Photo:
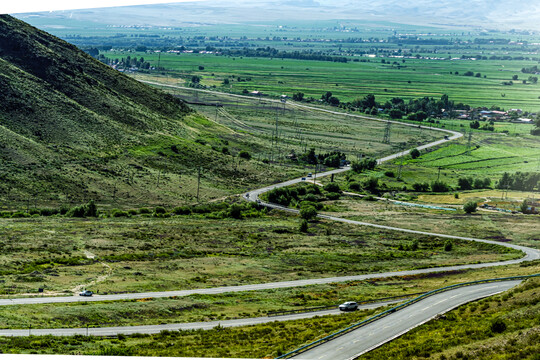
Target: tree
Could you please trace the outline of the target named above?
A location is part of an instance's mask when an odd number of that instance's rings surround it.
[[[472,201],[465,203],[463,206],[463,210],[468,214],[470,214],[477,211],[477,203],[473,201]]]
[[[534,76],[530,76],[528,79],[531,83],[536,84],[538,81],[538,77]]]
[[[333,106],[338,106],[340,104],[340,100],[336,97],[335,96],[331,96],[328,100],[328,103]]]
[[[478,129],[480,127],[480,123],[476,120],[472,121],[470,124],[470,128],[473,129]]]
[[[513,81],[518,80],[518,75],[513,75],[512,78],[512,80],[515,80]]]
[[[413,189],[417,192],[427,192],[429,189],[429,184],[427,183],[421,183],[417,182],[412,185]]]
[[[301,102],[304,98],[304,93],[300,92],[298,92],[292,95],[294,96],[292,97],[294,101],[298,101]]]
[[[421,155],[419,150],[415,148],[416,149],[413,149],[410,153],[410,154],[412,158],[412,159],[416,159],[417,158],[421,156],[419,155]]]
[[[327,92],[321,96],[321,99],[325,102],[329,102],[329,100],[332,96],[333,95],[332,92]]]
[[[434,192],[447,192],[450,190],[451,190],[449,186],[445,182],[437,180],[431,183],[431,190]]]
[[[306,163],[314,165],[318,164],[318,160],[316,155],[315,153],[315,149],[313,148],[311,148],[308,153],[304,154],[301,158],[302,160],[308,162]]]
[[[198,69],[201,71],[205,69],[204,66],[198,66]]]
[[[458,188],[461,190],[471,190],[473,186],[473,182],[474,182],[473,178],[472,178],[463,177],[458,179]]]
[[[200,83],[201,79],[201,77],[196,75],[194,75],[193,77],[192,75],[191,82],[196,84]]]
[[[527,200],[525,199],[520,206],[520,211],[524,214],[528,214],[529,211],[528,210],[529,207],[528,206]]]
[[[302,219],[301,223],[299,228],[300,232],[306,233],[308,230],[309,225],[307,220],[306,219]]]
[[[403,111],[402,111],[399,109],[398,109],[395,108],[390,110],[389,115],[392,119],[401,119],[403,116]]]

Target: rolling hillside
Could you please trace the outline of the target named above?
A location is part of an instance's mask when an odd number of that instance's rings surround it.
[[[76,203],[95,198],[98,202],[123,205],[174,204],[193,201],[198,166],[205,165],[202,187],[203,198],[220,197],[238,189],[237,177],[244,185],[257,180],[249,169],[231,165],[231,159],[210,145],[228,143],[220,137],[232,136],[232,131],[212,123],[194,112],[178,99],[138,82],[95,60],[75,47],[8,15],[1,15],[0,20],[0,143],[0,199],[5,204],[31,204],[40,205]],[[217,188],[210,194],[203,191]]]

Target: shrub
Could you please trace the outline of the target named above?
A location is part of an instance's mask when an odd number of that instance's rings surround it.
[[[502,320],[503,319],[498,318],[493,321],[492,322],[490,328],[491,332],[496,333],[501,333],[505,331],[507,327],[506,323]]]
[[[352,163],[351,168],[354,172],[360,173],[364,171],[365,170],[374,170],[377,164],[377,160],[375,159],[363,159],[365,160],[354,162]]]
[[[317,212],[315,208],[316,207],[310,206],[312,205],[308,205],[303,207],[300,209],[300,215],[305,221],[310,220],[316,217],[317,216]]]
[[[364,181],[364,188],[371,192],[371,193],[375,193],[377,192],[379,187],[379,183],[378,179],[374,177],[370,177],[370,178]]]
[[[74,207],[73,207],[67,211],[66,216],[71,217],[97,217],[98,215],[97,207],[94,202],[95,201],[91,200],[87,204]]]
[[[113,209],[111,212],[111,217],[129,217],[129,213],[128,212],[117,209]]]
[[[336,192],[331,192],[327,194],[327,198],[330,200],[338,200],[341,196],[341,194]]]
[[[429,184],[427,183],[419,183],[417,182],[412,185],[412,186],[415,191],[420,192],[427,192],[429,189]]]
[[[303,219],[300,224],[299,231],[305,233],[308,231],[308,227],[309,225],[307,220],[305,219]]]
[[[246,159],[246,160],[250,160],[251,158],[251,156],[249,152],[245,151],[241,151],[239,154],[239,157]]]
[[[449,186],[449,185],[442,181],[438,180],[431,182],[431,190],[434,192],[447,192],[451,190],[451,189]]]
[[[44,208],[40,209],[40,215],[43,216],[50,216],[55,215],[59,213],[59,210],[57,209],[47,208]]]
[[[318,198],[315,194],[311,194],[311,193],[306,195],[301,199],[304,201],[314,202],[318,202]]]
[[[448,252],[452,250],[453,244],[449,239],[447,242],[446,240],[444,247],[444,251],[447,251]]]
[[[469,214],[477,211],[477,203],[473,201],[472,201],[465,203],[463,206],[463,210],[467,213]]]
[[[139,214],[150,214],[151,212],[152,211],[148,208],[142,208],[140,209],[139,210]]]
[[[166,209],[164,207],[160,206],[159,206],[155,208],[154,211],[155,214],[164,214],[166,213]]]
[[[232,204],[229,209],[228,214],[231,217],[237,219],[241,219],[242,217],[242,212],[243,208],[242,205],[238,204]]]
[[[395,173],[392,171],[386,171],[384,174],[385,176],[393,178],[395,177]]]
[[[182,206],[180,207],[175,207],[172,212],[177,215],[190,215],[191,213],[192,212],[190,207],[186,206]]]
[[[30,217],[30,214],[26,213],[22,211],[18,211],[13,213],[12,213],[11,217],[14,218],[23,218]]]
[[[415,148],[416,149],[413,149],[410,153],[410,154],[412,158],[412,159],[416,159],[417,158],[421,156],[419,155],[421,155],[419,150]]]
[[[356,191],[360,191],[361,190],[360,185],[359,183],[355,182],[351,182],[348,186],[350,190]]]
[[[333,193],[337,193],[341,192],[341,190],[338,184],[333,182],[326,184],[323,188],[325,191]]]

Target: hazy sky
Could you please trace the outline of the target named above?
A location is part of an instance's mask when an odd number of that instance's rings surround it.
[[[200,0],[116,0],[49,0],[45,1],[41,0],[0,0],[0,14],[18,13],[44,11],[67,10],[118,6],[149,4],[164,3],[202,1]]]

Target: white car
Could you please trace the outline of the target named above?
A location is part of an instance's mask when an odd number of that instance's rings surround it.
[[[93,292],[88,290],[85,290],[81,292],[80,291],[79,296],[92,296],[93,294]]]
[[[339,310],[342,311],[354,311],[358,309],[358,305],[356,302],[348,301],[350,302],[346,302],[340,305],[339,306]]]

